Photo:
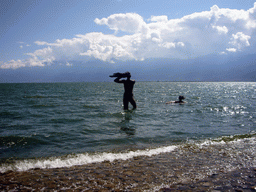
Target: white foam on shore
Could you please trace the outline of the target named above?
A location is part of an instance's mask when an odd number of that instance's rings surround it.
[[[208,140],[198,145],[200,147],[206,147],[209,149],[211,145],[214,149],[218,148],[220,154],[223,155],[223,154],[228,155],[237,161],[239,161],[240,167],[256,167],[256,137],[244,138],[237,138],[233,136],[229,136],[231,137],[224,137],[226,138],[233,139],[235,140],[225,141],[222,140],[218,141],[212,141]],[[232,163],[230,165],[232,168]]]
[[[245,143],[249,143],[251,145],[255,145],[256,143],[256,137],[240,138],[235,138],[235,136],[231,136],[227,137],[222,137],[218,139],[212,140],[208,140],[208,139],[203,142],[199,144],[196,145],[201,146],[218,145],[224,145],[228,144],[233,145],[244,145]],[[227,139],[226,140],[228,141],[225,141],[225,138],[229,138]]]
[[[75,166],[76,165],[83,165],[93,163],[97,163],[105,161],[124,160],[130,159],[134,157],[143,156],[147,156],[158,155],[158,154],[171,152],[177,148],[177,146],[171,145],[173,146],[159,147],[161,148],[132,151],[125,153],[101,153],[92,155],[85,153],[87,154],[79,154],[62,158],[57,157],[46,159],[38,159],[20,160],[10,165],[4,164],[0,166],[0,172],[3,173],[9,171],[26,171],[30,169],[40,168],[41,169],[59,168]]]

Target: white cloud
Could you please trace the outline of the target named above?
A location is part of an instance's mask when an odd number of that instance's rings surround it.
[[[36,41],[35,44],[40,45],[50,45],[46,42],[40,41]]]
[[[66,66],[72,66],[74,64],[70,64],[68,61],[66,64]]]
[[[253,8],[247,10],[223,9],[215,5],[208,11],[194,13],[183,17],[179,19],[172,19],[168,20],[168,17],[164,15],[158,16],[153,16],[145,22],[141,16],[135,13],[115,14],[105,18],[97,18],[93,21],[99,25],[104,25],[115,32],[114,34],[104,34],[100,32],[95,32],[78,35],[71,39],[59,39],[52,43],[41,41],[36,41],[35,44],[44,47],[28,54],[29,58],[23,61],[19,60],[15,61],[14,60],[0,64],[0,68],[15,68],[29,66],[42,66],[55,63],[68,63],[70,66],[74,60],[79,60],[86,61],[91,58],[94,58],[111,63],[119,61],[134,60],[143,60],[149,58],[175,58],[179,59],[194,58],[209,54],[216,53],[221,55],[239,51],[241,53],[249,49],[255,53],[255,49],[256,19],[256,2]],[[119,31],[125,32],[123,36],[117,35]]]
[[[250,45],[249,41],[251,37],[247,35],[246,36],[243,32],[239,32],[235,34],[232,34],[231,42],[230,43],[239,49],[242,49],[243,47],[250,46]]]
[[[9,68],[16,69],[21,67],[25,67],[26,65],[23,61],[19,60],[12,60],[7,63],[2,63],[1,66],[2,69],[11,69]]]
[[[233,48],[227,48],[226,50],[229,52],[237,52],[237,49]]]
[[[212,28],[217,30],[218,32],[218,34],[222,35],[223,34],[227,34],[228,32],[228,28],[225,26],[212,26]]]
[[[127,13],[125,14],[114,14],[110,16],[107,18],[99,19],[97,18],[93,21],[99,25],[106,25],[111,29],[117,31],[121,30],[126,32],[133,33],[143,32],[144,29],[148,27],[147,26],[142,17],[139,15],[135,13]]]
[[[156,22],[168,22],[168,17],[163,15],[164,16],[151,16],[151,19],[150,17],[149,21]]]
[[[27,47],[32,46],[28,44],[25,44],[25,42],[17,42],[21,45],[19,46],[22,50],[24,48],[23,44],[24,45]]]

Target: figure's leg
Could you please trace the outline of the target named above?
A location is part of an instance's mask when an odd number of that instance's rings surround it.
[[[133,97],[130,99],[130,103],[132,104],[134,110],[135,109],[137,108],[136,103]]]
[[[124,110],[128,110],[128,99],[124,97],[123,100]]]

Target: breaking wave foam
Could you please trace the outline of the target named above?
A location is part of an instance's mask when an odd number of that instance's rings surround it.
[[[165,153],[170,152],[176,149],[178,147],[176,146],[167,146],[165,147],[164,147],[153,149],[142,150],[132,151],[125,153],[103,153],[91,155],[86,153],[86,154],[69,155],[69,156],[64,158],[58,157],[54,157],[47,159],[39,159],[20,160],[10,165],[8,165],[4,164],[0,166],[0,172],[3,173],[9,171],[26,171],[30,169],[41,168],[39,169],[69,167],[77,165],[83,165],[93,163],[97,163],[105,161],[124,160],[130,159],[134,157],[141,156],[148,156],[157,155],[161,153]]]

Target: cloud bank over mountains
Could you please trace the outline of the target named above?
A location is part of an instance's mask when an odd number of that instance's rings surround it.
[[[113,31],[113,34],[104,34],[100,32],[93,32],[85,34],[80,34],[71,39],[59,39],[54,42],[36,41],[35,44],[40,48],[31,53],[27,53],[27,59],[23,60],[12,60],[8,62],[0,62],[0,69],[15,69],[25,67],[56,65],[56,64],[67,65],[72,65],[72,61],[82,61],[85,66],[90,64],[89,60],[95,59],[110,63],[108,65],[118,65],[120,61],[142,61],[153,58],[170,59],[191,59],[214,54],[224,55],[235,54],[255,54],[256,46],[255,42],[256,38],[256,2],[253,7],[247,10],[238,10],[225,8],[220,8],[216,5],[212,6],[209,11],[199,12],[188,15],[178,19],[168,19],[166,15],[156,16],[152,16],[148,20],[136,13],[126,13],[114,14],[104,18],[97,18],[93,21],[98,25],[106,26]]]

